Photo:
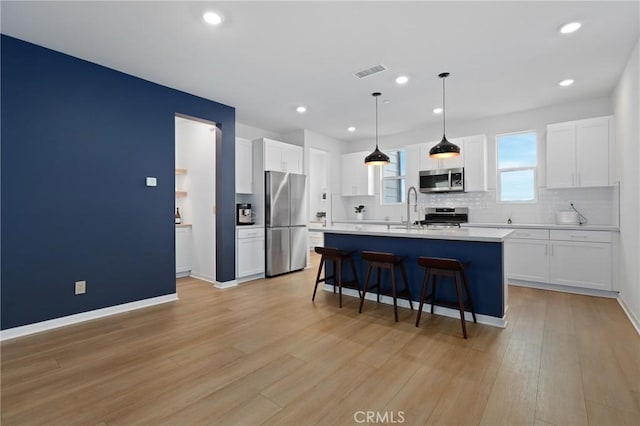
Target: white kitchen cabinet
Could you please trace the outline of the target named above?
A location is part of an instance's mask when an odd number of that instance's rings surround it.
[[[477,135],[463,138],[463,144],[461,148],[464,152],[463,161],[464,159],[465,189],[466,192],[482,191],[487,191],[487,162],[486,135]]]
[[[264,167],[265,171],[276,171],[303,174],[303,148],[299,146],[264,138]]]
[[[241,278],[264,273],[265,269],[265,245],[264,228],[251,228],[247,229],[239,228],[237,230],[236,258],[237,264],[237,278]]]
[[[235,165],[236,193],[249,194],[253,193],[253,184],[252,143],[248,140],[240,138],[236,138],[235,149]]]
[[[420,170],[430,170],[454,168],[459,168],[464,167],[465,150],[464,149],[464,142],[463,138],[447,139],[452,143],[458,145],[461,149],[460,155],[456,157],[441,159],[436,159],[429,156],[429,152],[432,147],[436,145],[439,141],[425,143],[420,145]]]
[[[414,145],[408,146],[405,148],[406,156],[406,188],[413,186],[417,189],[419,189],[419,171],[421,170],[420,165],[420,145]]]
[[[483,191],[487,191],[487,158],[486,135],[476,135],[461,138],[448,139],[461,148],[460,156],[456,157],[444,159],[434,159],[429,156],[429,151],[437,142],[420,144],[420,159],[419,157],[420,170],[429,170],[455,168],[465,168],[465,192]]]
[[[547,188],[553,188],[595,187],[609,186],[612,164],[612,142],[613,117],[609,116],[547,125]]]
[[[543,282],[548,282],[549,278],[549,267],[548,246],[549,230],[517,230],[512,233],[505,243],[505,268],[507,277],[526,281]]]
[[[611,291],[613,287],[613,263],[611,241],[611,232],[602,231],[561,230],[522,229],[513,232],[505,243],[505,267],[507,278],[533,282],[607,291]]]
[[[191,250],[192,238],[191,227],[175,227],[175,246],[176,268],[176,276],[189,276],[191,269]]]
[[[611,233],[602,231],[568,231],[552,230],[550,236],[550,282],[556,284],[595,289],[600,290],[612,290],[612,270]]]
[[[342,196],[370,196],[374,195],[374,186],[373,177],[374,167],[365,165],[363,160],[370,152],[359,152],[355,153],[343,154],[341,157],[341,170],[342,192]]]
[[[324,233],[315,231],[309,231],[308,233],[309,249],[312,250],[316,247],[323,247],[324,245]]]

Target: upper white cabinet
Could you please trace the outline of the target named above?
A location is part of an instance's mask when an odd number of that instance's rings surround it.
[[[236,138],[235,149],[235,171],[236,193],[249,194],[253,192],[252,186],[253,184],[252,143],[248,140],[240,138]]]
[[[420,145],[420,170],[432,170],[452,168],[459,168],[464,167],[464,163],[465,151],[463,145],[464,143],[463,138],[456,138],[454,139],[447,139],[451,142],[461,147],[461,151],[459,156],[445,159],[434,159],[429,156],[429,152],[432,147],[436,145],[439,141],[425,143]]]
[[[554,188],[593,187],[608,186],[612,184],[610,177],[613,166],[612,150],[613,146],[613,117],[608,116],[569,122],[552,124],[547,126],[547,188]]]
[[[486,135],[477,135],[463,138],[463,143],[460,150],[464,153],[465,192],[483,191],[487,191],[487,158]]]
[[[264,165],[265,171],[275,171],[303,174],[303,148],[299,146],[264,138]]]
[[[482,191],[487,191],[487,172],[486,135],[476,135],[461,138],[449,139],[449,141],[461,147],[460,155],[456,157],[444,159],[434,159],[429,156],[429,151],[437,142],[426,143],[420,145],[420,170],[429,170],[455,168],[465,168],[465,192]]]
[[[365,165],[363,160],[370,152],[359,152],[341,155],[341,169],[342,191],[342,196],[369,196],[374,195],[374,188],[373,175],[374,167]]]

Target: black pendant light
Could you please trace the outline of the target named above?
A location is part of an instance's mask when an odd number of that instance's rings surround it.
[[[446,138],[445,131],[446,127],[445,114],[445,78],[451,75],[447,72],[442,73],[438,75],[442,79],[443,87],[443,101],[442,105],[443,123],[443,137],[441,141],[436,145],[431,148],[429,152],[429,156],[433,158],[448,158],[455,157],[460,155],[460,147],[450,142]]]
[[[375,136],[376,142],[376,146],[374,151],[366,157],[364,161],[367,166],[385,165],[390,163],[390,160],[388,156],[379,150],[378,145],[378,97],[382,94],[379,92],[375,92],[371,95],[375,97],[376,103],[376,131]]]

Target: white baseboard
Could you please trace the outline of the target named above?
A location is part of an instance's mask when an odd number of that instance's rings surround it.
[[[16,327],[0,331],[0,341],[12,339],[57,328],[79,323],[100,318],[130,311],[170,302],[178,300],[177,292],[166,295],[122,304],[76,314],[53,319],[23,326]]]
[[[260,274],[256,274],[242,277],[236,277],[236,281],[238,285],[239,284],[247,282],[265,278],[265,274],[263,273],[258,273]]]
[[[190,276],[194,278],[196,278],[200,280],[216,284],[217,282],[214,277],[207,275],[203,275],[193,271],[191,271]]]
[[[619,304],[635,329],[638,334],[640,335],[640,320],[635,316],[622,297],[618,296],[617,300]]]
[[[189,277],[191,275],[190,272],[191,271],[177,271],[176,274],[176,278],[180,278]]]
[[[478,323],[501,328],[506,328],[507,324],[506,315],[501,318],[480,314],[476,314],[476,319]],[[434,314],[460,319],[460,314],[458,310],[440,306],[434,306]],[[343,295],[354,297],[359,297],[357,290],[351,289],[343,288]],[[389,296],[385,296],[381,295],[380,299],[381,303],[393,305],[393,298]],[[407,299],[397,299],[398,306],[406,308],[411,308]],[[377,301],[377,293],[367,293],[366,300],[370,300]],[[333,284],[324,284],[323,290],[333,292]],[[431,308],[430,304],[424,303],[422,311],[430,313]],[[469,312],[465,312],[465,318],[468,322],[473,320],[472,314]],[[419,302],[414,301],[414,305],[417,308]]]
[[[214,282],[214,287],[221,289],[223,289],[237,286],[238,285],[238,281],[236,280],[229,280],[231,281],[219,282]]]
[[[533,282],[509,279],[508,283],[513,286],[526,287],[560,292],[584,295],[591,296],[611,298],[618,298],[618,292],[584,288],[566,286],[544,283]]]

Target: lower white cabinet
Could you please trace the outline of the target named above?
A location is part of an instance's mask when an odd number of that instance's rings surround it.
[[[613,266],[611,240],[611,233],[607,231],[557,230],[535,230],[515,230],[505,244],[505,270],[508,278],[526,281],[608,291],[613,290]]]
[[[612,290],[612,266],[611,237],[610,232],[598,231],[552,231],[550,237],[550,257],[549,268],[550,282],[556,284],[595,289],[600,290]]]
[[[324,233],[320,232],[312,231],[308,231],[309,237],[308,239],[309,243],[309,248],[312,252],[315,247],[323,247],[324,245]]]
[[[191,241],[192,235],[190,227],[176,227],[175,234],[176,276],[188,276],[191,270]]]
[[[549,278],[548,255],[548,241],[540,240],[518,239],[510,239],[505,243],[506,269],[507,276],[510,278],[527,281],[542,282],[548,282]]]
[[[237,252],[237,278],[240,278],[254,275],[264,273],[265,269],[265,243],[264,228],[253,228],[247,229],[237,228],[237,242],[236,246]]]

